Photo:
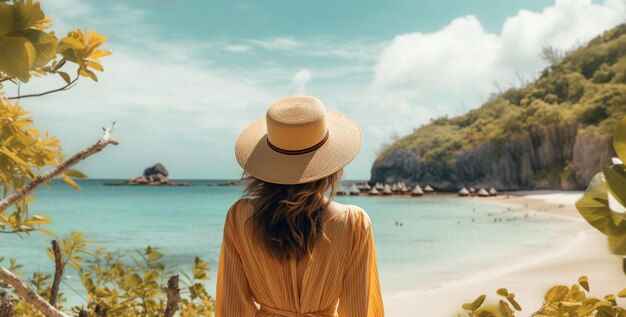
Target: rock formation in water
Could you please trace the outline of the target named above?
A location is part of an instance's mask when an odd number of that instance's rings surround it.
[[[479,108],[459,117],[436,119],[383,149],[372,167],[370,184],[402,182],[409,184],[429,184],[437,189],[455,191],[464,186],[495,188],[505,190],[538,189],[584,189],[593,175],[601,170],[602,162],[609,162],[612,156],[611,137],[616,122],[626,114],[626,24],[622,24],[591,41],[588,45],[562,57],[543,71],[539,79],[522,88],[512,88],[492,98]]]
[[[106,184],[109,185],[139,185],[162,186],[188,186],[192,184],[188,183],[181,183],[173,182],[169,179],[169,175],[168,171],[164,165],[160,163],[156,163],[156,164],[152,166],[145,169],[142,175],[128,180],[124,182]]]

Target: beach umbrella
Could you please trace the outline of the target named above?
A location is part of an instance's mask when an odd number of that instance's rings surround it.
[[[492,186],[489,190],[489,195],[492,196],[496,196],[498,194],[497,190],[493,187]]]
[[[421,187],[417,184],[411,193],[412,196],[422,196],[424,193]]]
[[[434,193],[434,189],[429,185],[427,185],[425,186],[423,191],[426,193]]]
[[[372,187],[368,194],[371,195],[380,195],[380,192],[376,189],[376,185],[375,187]]]
[[[371,188],[371,186],[367,183],[365,183],[363,187],[367,190],[370,190]]]
[[[392,184],[392,185],[390,189],[393,192],[397,192],[399,189],[397,183],[396,183]]]
[[[383,195],[392,195],[393,193],[390,186],[387,184],[386,183],[382,192]]]
[[[359,195],[360,191],[357,187],[355,183],[354,182],[350,188],[349,193],[349,195],[354,196]]]
[[[480,188],[480,190],[478,192],[478,196],[483,197],[488,197],[489,195],[489,193],[484,188]]]
[[[347,193],[344,188],[344,186],[340,185],[339,186],[339,187],[336,193],[336,195],[341,196],[345,196]]]
[[[410,189],[403,183],[402,182],[401,192],[405,193],[409,191]]]
[[[460,191],[459,189],[458,195],[461,196],[468,196],[470,194],[469,190],[465,187],[463,187]]]
[[[375,186],[375,187],[378,191],[382,191],[384,188],[385,187],[381,184],[383,183],[377,182]]]
[[[472,193],[476,193],[476,189],[474,187],[470,187],[469,192]]]

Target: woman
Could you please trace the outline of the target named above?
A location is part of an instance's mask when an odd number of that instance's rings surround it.
[[[320,100],[307,96],[294,96],[281,99],[270,107],[265,117],[255,122],[242,132],[236,143],[236,157],[246,174],[247,185],[244,196],[229,209],[224,228],[224,236],[217,275],[216,317],[378,317],[384,315],[379,283],[372,230],[369,217],[360,207],[335,203],[333,199],[343,169],[358,153],[361,141],[361,132],[355,121],[343,114],[326,110]]]

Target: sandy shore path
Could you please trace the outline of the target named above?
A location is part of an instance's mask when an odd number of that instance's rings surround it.
[[[498,288],[505,287],[516,294],[516,298],[524,309],[516,316],[528,316],[541,305],[545,291],[551,286],[559,284],[568,285],[574,284],[582,274],[589,277],[592,296],[601,297],[609,293],[616,293],[626,287],[626,276],[622,271],[622,259],[609,252],[605,237],[586,223],[573,206],[582,193],[546,191],[517,192],[508,197],[504,195],[489,199],[494,202],[527,212],[539,211],[547,215],[573,218],[563,220],[571,223],[571,230],[567,233],[568,238],[560,242],[546,241],[544,250],[538,250],[536,255],[520,255],[520,262],[505,266],[501,269],[482,272],[461,281],[453,281],[439,288],[427,290],[416,290],[384,294],[384,299],[386,315],[392,317],[412,317],[416,316],[439,317],[455,316],[463,303],[472,301],[481,294],[487,294],[487,302],[497,303],[498,296],[494,293]]]

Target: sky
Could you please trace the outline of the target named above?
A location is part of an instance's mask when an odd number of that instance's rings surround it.
[[[231,179],[240,177],[242,172],[234,158],[234,144],[238,135],[249,123],[263,116],[272,103],[285,95],[302,94],[317,96],[330,109],[346,113],[358,120],[363,132],[362,150],[345,171],[346,179],[369,179],[371,166],[381,145],[441,116],[457,116],[480,106],[494,91],[534,79],[547,64],[540,58],[541,49],[548,45],[566,51],[583,44],[599,33],[626,21],[626,0],[495,0],[329,1],[277,0],[255,1],[165,0],[44,0],[41,7],[54,22],[53,29],[60,35],[76,27],[93,29],[110,37],[105,47],[114,53],[102,60],[105,69],[96,83],[84,78],[71,90],[42,97],[22,100],[21,105],[31,112],[37,127],[61,139],[65,154],[70,155],[95,142],[101,135],[101,127],[116,121],[115,137],[120,143],[80,163],[78,168],[92,178],[128,178],[140,175],[145,167],[161,161],[169,170],[170,177],[181,179]],[[22,94],[63,86],[62,79],[49,77],[35,79],[20,88]],[[15,92],[9,86],[7,96]]]

